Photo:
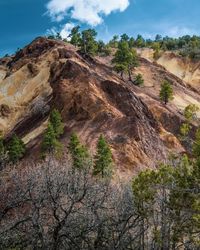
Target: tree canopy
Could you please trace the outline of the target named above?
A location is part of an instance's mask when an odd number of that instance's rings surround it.
[[[160,93],[160,97],[161,101],[162,101],[166,104],[165,105],[171,100],[173,100],[173,89],[171,84],[169,84],[171,83],[165,80],[161,85]]]

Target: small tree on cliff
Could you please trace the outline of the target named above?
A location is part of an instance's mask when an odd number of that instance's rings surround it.
[[[54,131],[56,139],[57,138],[58,138],[63,134],[64,130],[64,124],[63,124],[61,115],[57,109],[55,109],[51,112],[50,117],[50,121]]]
[[[144,84],[144,80],[141,74],[137,74],[134,81],[134,84],[138,86],[142,86]]]
[[[189,104],[191,105],[186,106],[184,110],[184,116],[185,118],[188,123],[193,121],[193,120],[197,118],[197,112],[199,111],[199,107],[198,106],[194,104]]]
[[[59,153],[61,149],[61,145],[59,141],[57,139],[56,133],[55,133],[53,125],[49,122],[48,126],[43,138],[42,145],[42,157],[44,157],[49,153]]]
[[[97,37],[97,32],[93,29],[90,29],[82,31],[81,42],[81,51],[85,54],[87,54],[93,56],[97,53],[98,49],[98,45],[96,41],[95,42],[96,35]]]
[[[99,175],[103,178],[106,177],[110,177],[112,174],[112,166],[113,162],[112,157],[112,153],[110,148],[104,137],[101,135],[98,140],[97,147],[97,151],[95,157],[95,162],[93,172],[94,176]]]
[[[81,26],[77,26],[73,28],[72,27],[71,34],[68,36],[71,38],[70,43],[74,45],[76,47],[78,47],[80,45],[81,41],[81,35],[79,31],[80,27]]]
[[[138,61],[138,57],[136,52],[134,49],[130,49],[128,42],[124,41],[120,41],[118,45],[118,49],[115,54],[113,59],[112,62],[114,64],[114,68],[119,74],[120,72],[122,79],[124,73],[128,73],[129,75],[129,80],[133,80],[131,78],[132,73],[131,73],[133,69],[139,65]]]
[[[161,102],[162,100],[165,104],[165,105],[171,100],[173,100],[173,90],[172,86],[168,81],[164,81],[161,86],[160,95]]]
[[[193,153],[195,157],[199,160],[200,160],[200,128],[198,128],[196,132],[195,139],[195,140],[193,144]]]
[[[25,151],[25,145],[23,141],[16,135],[14,135],[11,139],[11,140],[8,146],[8,153],[9,161],[13,163],[15,163],[21,159],[24,155]]]
[[[80,169],[84,167],[87,162],[88,158],[89,158],[89,154],[87,148],[83,145],[81,144],[79,139],[76,133],[73,133],[70,138],[70,141],[68,147],[70,154],[72,158],[73,164],[74,167]]]

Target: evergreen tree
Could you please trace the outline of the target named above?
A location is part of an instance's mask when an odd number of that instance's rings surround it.
[[[59,138],[64,132],[64,124],[63,124],[61,115],[58,110],[55,109],[51,112],[50,117],[50,122],[53,128],[55,135],[56,138]]]
[[[121,35],[121,43],[123,41],[128,42],[129,40],[129,36],[128,35],[124,33],[125,34]]]
[[[162,40],[162,36],[158,34],[157,34],[155,38],[156,43],[157,42],[160,42]]]
[[[136,50],[132,48],[133,49],[130,49],[128,57],[128,68],[129,80],[132,81],[132,72],[135,68],[136,67],[140,66],[139,65],[139,63],[138,56]]]
[[[69,36],[71,39],[70,38],[70,43],[74,45],[76,47],[78,47],[80,45],[81,41],[81,35],[79,31],[80,27],[81,26],[77,26],[73,28],[72,28],[71,32]]]
[[[135,41],[135,46],[139,48],[145,47],[145,39],[140,35],[138,35]]]
[[[8,153],[9,161],[13,163],[15,163],[21,159],[24,155],[25,151],[25,145],[23,141],[16,135],[14,135],[11,139],[11,140],[8,146]]]
[[[98,45],[96,41],[95,42],[96,35],[97,37],[97,32],[93,29],[90,29],[82,31],[81,42],[81,51],[85,54],[91,55],[92,56],[96,55],[96,54],[98,50]]]
[[[154,42],[152,45],[152,47],[154,51],[154,52],[153,56],[154,60],[158,60],[159,59],[161,55],[161,51],[160,44],[159,42]]]
[[[197,114],[195,114],[199,111],[199,107],[198,106],[194,104],[191,104],[187,106],[186,107],[184,110],[184,116],[187,122],[193,122],[191,121],[197,117]]]
[[[173,90],[172,86],[168,81],[164,81],[161,86],[160,95],[161,102],[162,100],[165,104],[165,105],[170,101],[168,100],[173,100]]]
[[[99,41],[98,42],[98,54],[101,56],[109,56],[111,53],[111,47],[110,49],[109,45],[107,45],[101,40]]]
[[[70,153],[72,158],[73,164],[74,167],[80,169],[86,166],[84,165],[89,163],[86,161],[88,160],[89,156],[89,154],[86,147],[80,143],[79,139],[76,133],[73,133],[70,138],[70,141],[68,147]]]
[[[118,41],[119,43],[118,39],[119,41],[119,36],[115,35],[114,35],[111,41],[108,42],[110,43],[108,43],[111,48],[117,48],[118,46]]]
[[[132,48],[135,46],[135,40],[132,36],[129,40],[129,47]]]
[[[138,61],[138,57],[136,52],[134,49],[130,49],[129,46],[128,42],[124,41],[120,41],[118,45],[118,49],[115,54],[113,59],[112,62],[114,65],[114,69],[119,73],[121,73],[121,77],[123,78],[123,74],[126,73],[130,74],[129,75],[129,80],[131,80],[131,71],[139,64]]]
[[[138,86],[142,86],[144,84],[144,80],[141,74],[137,74],[135,80],[134,79],[134,84]]]
[[[200,128],[198,128],[196,132],[195,139],[193,145],[193,153],[195,157],[199,160],[200,160]]]
[[[97,147],[97,151],[95,156],[95,160],[93,174],[96,175],[101,175],[102,178],[106,177],[110,177],[112,174],[112,164],[113,162],[112,157],[112,153],[110,148],[104,137],[101,135],[98,140]]]
[[[42,145],[42,157],[44,157],[49,153],[58,153],[61,148],[61,145],[57,139],[56,133],[55,133],[53,125],[49,122],[48,126],[43,138]]]
[[[180,132],[181,138],[182,140],[186,140],[189,134],[191,127],[189,123],[183,123],[180,128]]]

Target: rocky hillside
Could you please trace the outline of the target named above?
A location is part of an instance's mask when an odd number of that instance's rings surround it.
[[[166,70],[175,75],[185,82],[186,83],[199,91],[200,89],[200,62],[198,61],[192,60],[188,58],[185,58],[179,55],[175,52],[170,52],[166,51],[168,52],[162,53],[162,54],[158,60],[156,61],[159,65],[163,66]],[[154,53],[152,49],[144,48],[146,49],[138,49],[140,56],[152,62],[154,61],[153,57],[153,53]]]
[[[140,65],[134,73],[142,73],[145,81],[145,86],[140,88],[127,81],[122,81],[117,74],[113,72],[110,66],[110,58],[93,58],[84,56],[77,52],[73,46],[62,42],[43,38],[39,38],[13,56],[0,59],[0,129],[8,141],[13,132],[22,137],[28,148],[27,157],[32,153],[37,157],[39,151],[41,139],[47,125],[50,110],[55,107],[60,110],[65,124],[65,132],[62,140],[65,145],[72,131],[76,131],[83,142],[87,144],[93,152],[99,134],[104,134],[112,148],[115,162],[120,171],[136,171],[144,167],[154,167],[156,162],[166,160],[171,151],[184,152],[186,148],[178,141],[179,128],[183,120],[182,111],[187,104],[194,103],[200,106],[200,98],[198,90],[190,87],[179,78],[168,71],[163,67],[144,58],[140,59]],[[173,83],[175,94],[173,102],[167,106],[163,105],[159,100],[158,95],[161,83],[166,78]]]

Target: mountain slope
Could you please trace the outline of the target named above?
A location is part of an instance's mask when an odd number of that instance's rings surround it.
[[[152,167],[159,161],[166,159],[171,150],[178,152],[185,152],[184,146],[178,140],[179,127],[183,119],[178,103],[184,101],[184,105],[195,102],[199,104],[200,99],[197,93],[186,87],[182,81],[161,67],[141,58],[141,66],[135,71],[142,73],[145,79],[145,87],[139,88],[129,82],[123,81],[111,70],[109,58],[99,59],[83,56],[77,52],[75,48],[69,44],[44,38],[39,38],[12,57],[0,59],[0,127],[8,141],[12,134],[16,133],[21,136],[29,148],[27,158],[32,153],[38,157],[42,135],[47,125],[50,110],[55,107],[60,110],[65,124],[65,131],[62,141],[65,146],[72,131],[76,131],[84,142],[94,151],[96,142],[100,134],[104,134],[112,148],[115,162],[120,171],[136,171],[143,167]],[[175,100],[167,107],[160,103],[158,96],[160,84],[164,78],[172,81],[175,89]]]

